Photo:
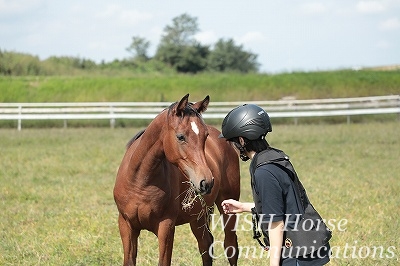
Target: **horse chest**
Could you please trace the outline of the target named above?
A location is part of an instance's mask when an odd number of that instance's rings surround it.
[[[161,219],[166,216],[177,215],[179,207],[179,203],[177,199],[179,192],[172,188],[171,184],[164,182],[153,181],[151,182],[147,181],[143,183],[139,182],[131,187],[129,202],[127,207],[127,211],[132,218],[142,225],[144,224],[148,224],[152,221]],[[150,180],[154,180],[156,178],[149,178]],[[148,178],[142,178],[142,180],[146,180]]]
[[[134,205],[132,209],[131,217],[135,227],[152,231],[157,227],[158,222],[167,218],[171,218],[175,219],[178,212],[179,204],[174,203],[170,196],[166,195],[162,195],[158,194],[156,197],[153,192],[152,194],[143,193],[141,198],[134,201]]]

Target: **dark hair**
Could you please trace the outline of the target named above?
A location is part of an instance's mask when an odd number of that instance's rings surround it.
[[[245,143],[246,143],[244,147],[247,151],[253,151],[257,153],[258,153],[269,148],[270,146],[266,139],[264,138],[260,139],[252,140],[245,139]]]

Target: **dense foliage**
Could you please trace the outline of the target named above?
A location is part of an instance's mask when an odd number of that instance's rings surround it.
[[[148,56],[147,51],[150,45],[149,41],[139,36],[132,36],[132,43],[125,49],[132,55],[130,57],[110,62],[105,62],[97,63],[92,60],[78,57],[59,57],[53,56],[45,60],[40,60],[39,57],[28,54],[0,50],[0,75],[10,75],[17,76],[32,75],[36,76],[43,75],[71,75],[94,72],[99,73],[112,74],[116,71],[123,71],[133,73],[195,73],[208,71],[209,72],[237,72],[242,73],[257,72],[259,65],[256,60],[258,55],[245,51],[242,45],[236,45],[232,39],[226,40],[220,39],[214,46],[214,48],[204,45],[195,40],[195,35],[199,30],[197,19],[186,14],[183,14],[173,19],[172,24],[165,27],[161,40],[154,57]]]

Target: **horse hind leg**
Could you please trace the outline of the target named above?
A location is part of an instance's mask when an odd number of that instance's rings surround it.
[[[132,229],[128,220],[126,220],[120,213],[119,215],[118,222],[120,233],[121,238],[123,246],[124,257],[124,261],[123,265],[126,266],[136,265],[137,252],[138,246],[138,239],[140,232],[140,230]]]

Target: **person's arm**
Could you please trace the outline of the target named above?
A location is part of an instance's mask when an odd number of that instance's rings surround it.
[[[252,202],[240,202],[236,200],[230,199],[226,199],[228,200],[224,200],[221,204],[223,208],[223,210],[225,214],[236,213],[247,212],[251,212],[251,209],[256,205]]]
[[[280,266],[281,251],[283,239],[283,235],[284,223],[283,221],[278,221],[276,222],[272,222],[270,225],[269,231],[270,251],[270,266]]]

